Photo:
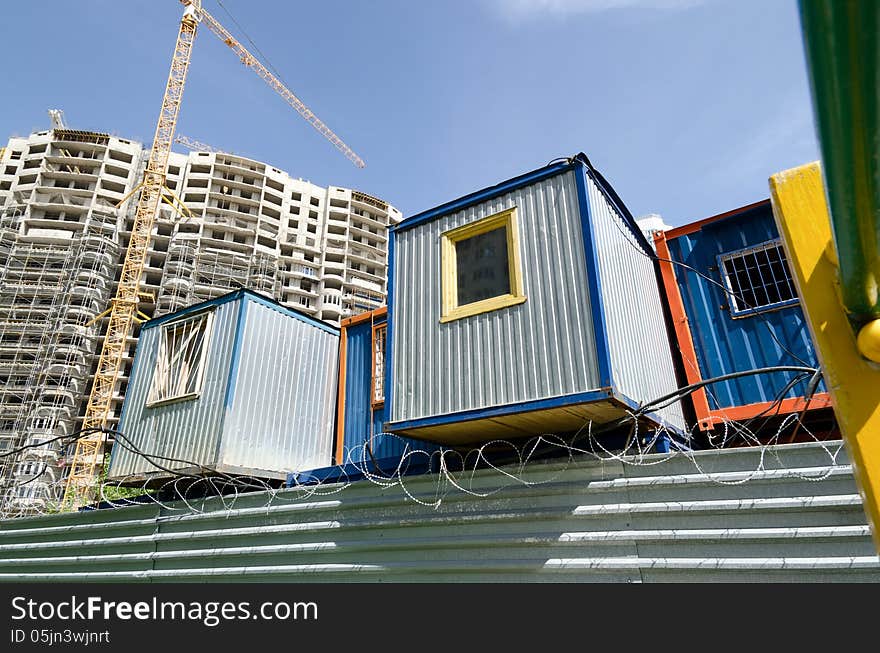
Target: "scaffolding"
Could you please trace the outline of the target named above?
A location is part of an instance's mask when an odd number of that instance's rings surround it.
[[[164,314],[192,304],[213,299],[238,288],[248,288],[281,301],[281,282],[278,271],[278,257],[260,252],[250,254],[198,248],[198,240],[191,238],[176,238],[169,248],[162,284],[162,292],[157,303],[157,314]]]
[[[198,234],[178,233],[170,242],[164,268],[155,312],[156,316],[172,313],[185,307],[192,303],[194,279],[199,241]]]
[[[0,518],[28,515],[54,509],[59,501],[68,439],[77,429],[78,408],[92,371],[92,362],[99,326],[89,323],[108,301],[118,250],[115,238],[116,216],[96,209],[86,220],[80,233],[73,232],[65,243],[25,237],[28,209],[13,205],[0,216],[0,254],[7,260],[0,276],[0,452],[17,451],[0,459]]]

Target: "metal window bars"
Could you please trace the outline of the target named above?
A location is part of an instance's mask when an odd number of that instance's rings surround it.
[[[730,294],[730,309],[733,316],[741,316],[786,305],[797,301],[797,296],[781,241],[777,239],[757,246],[721,255],[719,261],[725,284]]]
[[[207,312],[162,326],[162,336],[159,340],[159,350],[147,404],[152,405],[177,400],[197,397],[201,391],[205,370],[205,364],[213,319],[213,312]]]

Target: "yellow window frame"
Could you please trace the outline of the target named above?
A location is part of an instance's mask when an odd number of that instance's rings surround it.
[[[523,285],[520,258],[516,206],[503,211],[448,231],[441,234],[441,313],[440,322],[444,323],[479,314],[523,303],[527,300],[523,290]],[[456,243],[502,227],[506,227],[510,289],[509,293],[462,305],[458,305],[457,264]]]

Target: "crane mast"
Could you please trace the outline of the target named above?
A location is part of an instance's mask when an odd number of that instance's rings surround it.
[[[133,323],[138,320],[138,302],[141,295],[140,284],[159,203],[162,199],[174,131],[177,121],[197,27],[198,3],[191,3],[185,10],[181,21],[159,117],[141,188],[130,239],[127,248],[116,295],[111,301],[109,320],[83,422],[83,430],[103,428],[109,414],[114,390]],[[65,509],[75,509],[93,498],[96,471],[103,462],[104,433],[97,431],[78,438],[61,506]]]
[[[180,0],[186,7],[181,21],[159,117],[143,180],[120,204],[140,190],[131,236],[126,251],[116,294],[110,303],[110,308],[95,319],[109,314],[109,321],[82,426],[83,434],[77,441],[70,468],[61,505],[62,510],[73,510],[93,499],[97,472],[103,463],[105,424],[110,412],[114,392],[133,323],[148,318],[137,310],[141,295],[140,283],[160,202],[165,201],[179,213],[190,215],[181,199],[165,186],[168,164],[198,23],[203,20],[211,31],[238,55],[241,61],[255,72],[320,133],[360,169],[365,163],[276,77],[246,49],[212,16],[201,7],[201,0]],[[60,120],[60,111],[52,118]]]

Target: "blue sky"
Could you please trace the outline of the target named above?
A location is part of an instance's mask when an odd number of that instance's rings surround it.
[[[818,158],[796,0],[446,0],[442,2],[326,0],[319,1],[221,0],[296,94],[367,163],[359,171],[203,27],[197,38],[177,131],[213,146],[256,158],[319,184],[354,187],[383,197],[409,215],[546,164],[551,159],[584,151],[609,180],[636,216],[657,212],[676,226],[765,198],[769,174]],[[6,2],[0,10],[6,59],[0,117],[4,137],[48,128],[47,107],[63,108],[69,127],[105,131],[149,143],[152,138],[182,8],[175,0],[49,0],[45,2]],[[249,45],[216,0],[204,0],[204,7]]]

